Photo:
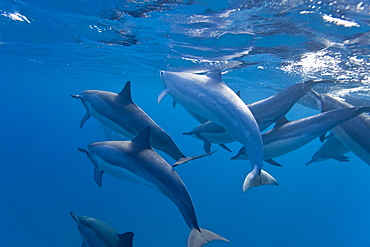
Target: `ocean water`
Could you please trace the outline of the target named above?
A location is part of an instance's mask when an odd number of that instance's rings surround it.
[[[200,0],[189,1],[57,0],[2,0],[0,4],[1,156],[0,188],[0,246],[8,247],[29,246],[81,246],[82,241],[75,223],[68,212],[94,217],[111,225],[121,232],[135,232],[134,246],[141,247],[185,246],[189,230],[176,206],[166,197],[154,190],[107,175],[103,177],[103,187],[98,187],[93,180],[93,164],[76,148],[113,137],[94,119],[88,120],[83,128],[78,127],[85,110],[81,103],[69,96],[91,89],[119,92],[126,81],[132,81],[132,99],[171,135],[182,151],[189,156],[204,154],[203,142],[181,134],[199,125],[179,104],[174,110],[170,96],[157,105],[157,97],[164,88],[158,70],[222,70],[224,82],[236,91],[240,89],[242,100],[249,103],[271,96],[279,89],[310,79],[337,79],[337,83],[320,87],[319,91],[344,96],[349,95],[365,100],[369,100],[370,68],[370,5],[367,1],[353,0],[220,1]],[[275,159],[284,167],[275,167],[265,163],[264,168],[278,180],[280,186],[261,186],[242,193],[241,187],[245,177],[251,170],[249,161],[230,161],[242,145],[235,143],[229,144],[232,154],[213,144],[215,154],[174,168],[187,186],[192,198],[200,227],[213,231],[229,239],[230,243],[215,241],[206,246],[255,247],[327,247],[370,246],[370,166],[349,152],[350,162],[327,161],[306,165],[321,144],[318,139],[307,145]],[[288,114],[289,119],[294,120],[319,113],[319,111],[298,103]],[[171,164],[172,160],[163,153],[158,152]]]

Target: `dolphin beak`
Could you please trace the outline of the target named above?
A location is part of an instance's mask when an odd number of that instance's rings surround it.
[[[89,154],[88,153],[88,151],[86,149],[82,148],[78,147],[80,148],[77,148],[77,150],[83,153]]]
[[[75,221],[78,222],[78,216],[72,212],[70,212],[70,214]]]
[[[80,96],[81,95],[72,95],[74,94],[70,95],[72,98],[78,98],[79,100]]]

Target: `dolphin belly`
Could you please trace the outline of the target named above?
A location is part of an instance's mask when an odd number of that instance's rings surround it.
[[[95,232],[86,226],[82,224],[79,224],[78,228],[82,239],[84,244],[83,246],[90,247],[107,247],[107,245],[99,238]]]
[[[301,147],[310,142],[316,138],[316,136],[313,136],[307,135],[305,136],[298,136],[290,138],[277,140],[273,142],[264,145],[264,160],[272,159],[288,153],[297,149]]]
[[[99,168],[109,175],[125,180],[138,184],[153,188],[157,190],[159,190],[158,189],[154,184],[132,172],[120,166],[117,166],[109,163],[103,160],[103,159],[96,155],[90,155],[90,157],[94,162],[94,164],[97,164]],[[129,161],[121,160],[123,161],[121,162],[131,162]]]

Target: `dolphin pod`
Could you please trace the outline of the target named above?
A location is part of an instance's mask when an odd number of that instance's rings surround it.
[[[80,128],[92,116],[109,128],[131,139],[127,141],[109,141],[92,143],[85,149],[79,148],[80,151],[86,154],[94,166],[94,181],[101,187],[104,173],[122,179],[153,188],[163,194],[176,205],[190,230],[186,247],[200,247],[214,240],[230,241],[217,234],[199,227],[197,218],[191,197],[184,183],[174,169],[176,165],[210,154],[210,143],[217,143],[230,152],[224,144],[235,140],[243,145],[235,159],[249,159],[253,170],[246,176],[242,188],[243,193],[250,188],[267,184],[278,185],[276,179],[262,169],[263,159],[271,164],[281,166],[272,159],[294,150],[331,130],[336,135],[325,142],[328,147],[332,139],[343,141],[347,138],[334,132],[336,128],[356,119],[362,119],[363,112],[369,111],[370,107],[356,107],[348,106],[335,109],[326,108],[326,103],[330,101],[323,96],[316,96],[323,112],[314,116],[290,122],[284,117],[295,103],[318,83],[330,83],[334,80],[312,80],[294,85],[280,91],[269,98],[247,105],[222,80],[220,71],[202,74],[160,71],[161,78],[165,88],[158,98],[158,104],[168,93],[174,100],[174,107],[178,102],[196,119],[202,124],[189,133],[204,141],[207,154],[194,157],[187,157],[182,153],[169,135],[132,101],[130,86],[131,82],[127,82],[122,91],[118,94],[110,92],[94,90],[83,91],[80,95],[71,96],[80,99],[87,111],[80,123]],[[132,247],[134,233],[130,232],[119,234],[114,228],[103,222],[87,216],[80,216],[70,213],[78,226],[84,247]],[[321,155],[318,151],[309,163],[329,158],[334,158],[341,161],[348,159],[337,150],[332,154],[324,149]],[[370,158],[368,151],[359,142],[355,130],[346,130],[345,133],[350,137],[350,141],[358,143],[360,154]],[[171,167],[153,148],[163,151],[176,161]],[[265,129],[276,121],[273,129],[261,135],[261,131]],[[365,124],[369,121],[361,120]],[[364,134],[368,134],[365,127]]]
[[[352,152],[370,166],[370,139],[368,138],[370,135],[370,116],[366,114],[362,114],[357,117],[338,126],[332,130],[333,133],[338,140]],[[319,94],[312,90],[317,100],[320,109],[323,112],[334,109],[343,109],[353,107],[351,104],[349,104],[327,94]]]
[[[104,222],[94,218],[86,216],[78,216],[71,211],[70,214],[77,224],[78,229],[83,240],[83,247],[133,247],[133,241],[134,233],[130,232],[119,234],[117,230],[111,226]]]
[[[309,117],[293,121],[288,121],[284,119],[279,120],[273,129],[263,134],[262,137],[264,145],[264,160],[270,160],[292,151],[308,143],[316,138],[321,136],[333,129],[336,126],[356,117],[361,113],[370,111],[370,107],[354,107],[350,108],[345,108],[328,111]],[[233,157],[232,159],[248,159],[248,154],[243,147],[239,150],[238,155]]]
[[[132,141],[109,141],[94,143],[90,144],[86,150],[82,149],[79,150],[85,152],[95,166],[94,179],[99,186],[102,186],[102,177],[105,172],[113,176],[140,184],[146,185],[159,191],[173,202],[178,208],[191,231],[188,238],[188,247],[199,247],[213,240],[219,240],[228,241],[228,240],[208,230],[199,227],[191,198],[182,180],[170,165],[150,147],[150,134],[151,126],[146,126]]]
[[[72,97],[80,99],[87,111],[80,123],[80,127],[83,127],[84,123],[92,116],[93,116],[104,125],[130,139],[136,136],[145,126],[152,126],[151,137],[151,143],[153,147],[164,152],[178,162],[176,164],[184,163],[204,156],[208,154],[192,157],[187,157],[183,154],[169,135],[157,124],[139,107],[133,102],[131,95],[131,83],[128,81],[120,93],[118,94],[110,92],[97,90],[88,90],[84,91],[79,95],[71,95]]]
[[[244,193],[249,188],[267,184],[277,185],[277,181],[269,174],[262,170],[263,149],[262,140],[259,128],[254,117],[249,109],[236,93],[229,88],[222,80],[220,71],[216,71],[205,74],[196,74],[184,72],[176,72],[160,71],[165,90],[158,96],[158,103],[168,94],[178,103],[189,111],[206,118],[219,125],[223,126],[234,139],[244,145],[249,154],[250,160],[253,170],[248,174],[243,183],[242,190]]]
[[[247,105],[255,118],[261,132],[286,115],[298,100],[300,100],[306,93],[310,91],[312,87],[318,84],[331,83],[336,81],[327,79],[325,80],[310,80],[290,86],[281,90],[268,98],[253,103],[247,104]],[[183,134],[193,136],[203,141],[206,152],[210,152],[211,143],[215,143],[220,145],[226,150],[230,151],[224,144],[230,143],[235,141],[222,126],[220,126],[210,121],[208,121],[196,127],[191,131]]]

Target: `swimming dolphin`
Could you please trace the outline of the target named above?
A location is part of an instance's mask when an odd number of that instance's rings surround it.
[[[370,166],[370,116],[367,114],[362,114],[357,117],[338,126],[332,130],[333,134],[348,148],[357,156]],[[319,106],[322,112],[324,112],[333,109],[344,109],[353,106],[336,98],[326,94],[318,94],[312,90],[318,101]]]
[[[151,127],[149,126],[143,129],[135,138],[130,141],[110,141],[94,143],[90,144],[86,150],[80,149],[78,150],[85,152],[95,166],[94,179],[99,186],[102,186],[102,177],[104,172],[116,177],[152,187],[160,192],[170,199],[178,208],[191,231],[188,240],[188,247],[199,247],[213,240],[218,240],[229,241],[224,238],[214,233],[204,229],[199,228],[193,204],[189,194],[184,184],[181,179],[171,166],[159,155],[151,148],[149,139]]]
[[[292,151],[308,143],[316,138],[321,136],[333,129],[336,126],[355,117],[364,112],[370,111],[370,107],[352,107],[354,108],[349,108],[333,110],[290,122],[285,119],[282,119],[278,121],[273,129],[263,134],[262,137],[264,145],[264,160],[270,160]],[[233,160],[238,159],[249,159],[244,147],[239,150],[238,155],[232,157]]]
[[[267,128],[272,124],[276,122],[287,114],[297,101],[301,99],[306,93],[310,91],[312,87],[318,84],[329,83],[334,83],[336,80],[323,79],[325,80],[310,80],[300,83],[298,83],[283,89],[270,97],[247,105],[256,119],[261,132]]]
[[[226,129],[219,125],[214,123],[212,121],[208,121],[196,127],[189,132],[182,133],[185,135],[189,135],[201,140],[204,142],[204,149],[207,153],[211,152],[211,143],[215,143],[220,145],[220,146],[226,150],[231,152],[231,150],[224,144],[230,143],[235,141],[226,130]]]
[[[263,131],[278,120],[285,116],[298,100],[310,90],[314,86],[321,83],[332,83],[336,81],[332,80],[310,80],[305,82],[296,84],[288,87],[267,98],[247,105],[255,118],[260,130]],[[210,121],[196,127],[190,132],[183,134],[194,136],[204,141],[204,145],[206,152],[209,152],[211,143],[215,143],[220,145],[230,143],[235,141],[224,128]],[[240,97],[240,92],[236,94]],[[227,147],[223,145],[224,148],[227,149]]]
[[[152,126],[151,137],[151,145],[155,148],[164,152],[167,154],[179,163],[184,163],[197,158],[203,157],[204,155],[193,157],[187,157],[182,153],[169,135],[158,125],[139,107],[133,102],[131,95],[131,84],[129,80],[125,85],[122,91],[118,94],[111,92],[95,90],[90,90],[84,91],[79,95],[71,95],[72,97],[80,99],[87,111],[80,123],[81,128],[90,116],[93,116],[104,125],[130,139],[137,135],[145,126]]]
[[[322,161],[330,159],[334,159],[338,161],[345,162],[349,161],[349,159],[346,155],[345,157],[344,154],[350,151],[347,147],[345,147],[332,133],[326,140],[319,150],[314,153],[311,160],[310,161],[306,163],[306,165],[310,164],[314,162]]]
[[[158,98],[158,104],[168,93],[177,102],[189,111],[195,113],[212,121],[217,124],[222,126],[228,131],[232,138],[241,143],[247,148],[253,170],[247,175],[242,188],[243,192],[252,187],[268,184],[277,185],[277,181],[269,174],[261,169],[262,168],[263,148],[262,141],[259,129],[255,119],[249,109],[236,93],[229,88],[222,80],[220,71],[210,72],[203,75],[184,72],[176,72],[160,71],[165,88]]]
[[[119,234],[117,230],[111,226],[104,222],[91,217],[85,216],[78,216],[72,212],[69,213],[76,222],[81,236],[83,240],[82,247],[133,247],[133,241],[134,233],[130,232]]]

